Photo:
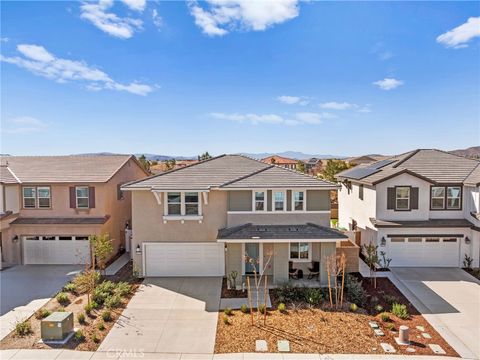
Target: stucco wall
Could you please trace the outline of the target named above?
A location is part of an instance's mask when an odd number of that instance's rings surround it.
[[[465,218],[472,222],[472,223],[478,227],[480,227],[480,220],[478,220],[472,216],[471,217],[471,212],[478,213],[480,212],[480,187],[476,187],[464,186],[464,209],[463,213]]]
[[[288,248],[288,243],[275,243],[273,246],[274,255],[273,258],[273,280],[274,284],[279,285],[289,280],[288,273],[288,266],[289,256],[288,252],[289,246]]]
[[[243,254],[242,253],[242,244],[227,244],[226,247],[227,248],[225,261],[226,269],[226,276],[232,271],[237,271],[238,275],[237,280],[238,285],[241,283],[242,269]]]
[[[330,190],[307,190],[306,195],[306,205],[307,211],[329,211],[331,206],[330,197]]]
[[[228,211],[252,211],[252,191],[246,190],[241,190],[237,191],[227,191],[228,203]]]
[[[321,243],[320,250],[320,259],[321,257],[320,266],[320,274],[319,278],[321,286],[327,286],[328,284],[328,274],[326,266],[326,259],[327,257],[333,255],[331,254],[336,254],[336,245],[335,241],[330,243]],[[334,277],[332,277],[331,281],[333,282],[334,281]]]
[[[352,184],[352,189],[349,191],[343,183],[341,189],[338,194],[339,202],[339,226],[348,229],[353,219],[357,222],[357,226],[362,230],[372,227],[370,220],[370,217],[376,217],[376,193],[374,188],[364,186],[364,196],[362,201],[359,197],[359,184]]]
[[[314,223],[323,226],[330,227],[330,213],[277,213],[271,212],[273,213],[253,213],[241,214],[229,213],[227,223],[229,228],[230,227],[249,223],[261,225],[269,224],[273,225],[282,224],[293,225],[310,223]]]
[[[2,189],[2,207],[4,204],[4,211],[12,211],[14,214],[20,211],[20,185],[0,185]]]

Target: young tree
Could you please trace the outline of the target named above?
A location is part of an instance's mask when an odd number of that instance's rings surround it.
[[[198,160],[201,161],[207,160],[212,158],[212,157],[209,153],[208,151],[198,156]]]
[[[374,288],[376,288],[376,267],[379,263],[378,249],[378,245],[374,245],[371,241],[368,245],[366,244],[363,245],[363,253],[365,257],[365,261],[366,263],[369,267],[370,273],[370,277],[373,278]]]
[[[91,296],[94,291],[96,286],[100,279],[98,272],[93,268],[89,268],[87,267],[84,271],[76,276],[73,280],[75,287],[76,291],[81,294],[86,292],[87,296],[87,301],[89,305],[91,302]]]
[[[170,170],[174,169],[176,165],[176,160],[174,159],[169,159],[164,162],[165,166],[165,170],[169,171]]]
[[[296,165],[296,169],[297,171],[305,173],[305,163],[303,161],[299,160],[298,160]]]
[[[145,155],[142,154],[138,159],[138,160],[144,169],[148,172],[150,172],[150,162],[146,159]]]
[[[345,161],[341,160],[329,159],[325,167],[320,174],[320,177],[328,181],[335,182],[337,182],[335,175],[340,172],[350,168],[350,167]]]
[[[90,245],[92,250],[92,253],[97,261],[99,267],[102,272],[106,272],[105,271],[106,262],[113,251],[113,244],[110,239],[108,234],[104,234],[100,235],[93,235],[89,236]]]

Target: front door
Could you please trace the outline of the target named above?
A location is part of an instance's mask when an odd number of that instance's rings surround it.
[[[259,266],[260,248],[258,243],[246,243],[245,246],[245,256],[251,258],[255,265],[258,273],[259,271]],[[254,268],[251,262],[246,262],[245,265],[245,274],[253,274],[254,272]]]

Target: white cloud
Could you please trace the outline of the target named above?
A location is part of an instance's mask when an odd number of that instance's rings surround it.
[[[394,78],[385,78],[382,80],[378,80],[380,81],[373,82],[373,84],[378,86],[380,89],[385,90],[391,90],[396,88],[404,84],[404,82],[400,80],[398,80]]]
[[[324,109],[341,110],[345,110],[349,109],[358,108],[358,105],[346,102],[339,102],[334,101],[330,102],[322,103],[321,102],[320,107]]]
[[[301,113],[296,113],[291,116],[287,117],[275,114],[262,114],[248,113],[244,114],[236,113],[210,113],[211,116],[217,119],[250,123],[256,125],[263,123],[270,124],[288,125],[311,124],[321,124],[323,119],[335,117],[334,115],[327,113],[321,113],[299,112]]]
[[[122,84],[115,81],[106,73],[81,61],[58,58],[46,50],[43,46],[26,44],[20,44],[16,48],[24,57],[6,57],[0,54],[0,60],[4,62],[16,65],[33,73],[58,82],[63,83],[71,81],[76,81],[84,83],[88,89],[94,90],[111,89],[109,90],[125,91],[139,95],[146,95],[154,89],[149,85],[133,82],[129,84]]]
[[[299,96],[290,96],[285,95],[277,97],[277,100],[283,103],[291,105],[295,104],[302,105],[308,105],[310,101],[309,101],[307,97]]]
[[[7,37],[0,37],[0,42],[8,42],[9,40],[9,38]]]
[[[101,30],[112,36],[123,39],[127,39],[132,37],[136,31],[142,30],[143,21],[141,19],[137,19],[126,17],[120,17],[113,13],[108,11],[113,5],[113,0],[101,0],[96,3],[84,3],[80,6],[81,10],[81,18],[91,22],[94,25]],[[129,1],[123,1],[132,9],[139,10],[139,4],[142,1],[127,0]]]
[[[157,9],[153,9],[152,12],[152,20],[155,26],[158,28],[162,27],[163,23],[163,19],[162,18],[158,13]]]
[[[379,58],[379,59],[384,61],[389,59],[393,57],[394,56],[392,52],[388,51],[383,51],[385,52],[382,52],[378,54]]]
[[[40,132],[46,129],[48,125],[42,121],[38,119],[31,117],[27,116],[18,117],[6,120],[5,124],[2,125],[1,132],[8,134],[20,134],[36,132]]]
[[[384,61],[388,60],[394,56],[394,55],[391,51],[387,49],[386,45],[383,41],[379,41],[372,47],[371,52],[377,56],[379,60]]]
[[[132,10],[141,12],[145,9],[146,5],[146,0],[121,0],[122,2]]]
[[[442,44],[447,47],[456,49],[468,47],[467,43],[476,37],[480,37],[480,17],[470,17],[467,22],[457,27],[438,36],[436,40],[437,42]]]
[[[299,12],[298,0],[277,0],[273,1],[267,0],[254,1],[236,0],[206,0],[206,6],[202,7],[198,1],[189,1],[190,14],[195,18],[195,24],[201,28],[204,33],[210,36],[222,36],[233,30],[245,30],[262,31],[272,26],[292,19],[298,16]]]
[[[372,112],[371,107],[371,105],[369,104],[367,104],[362,107],[358,108],[357,112],[364,113],[368,113]]]

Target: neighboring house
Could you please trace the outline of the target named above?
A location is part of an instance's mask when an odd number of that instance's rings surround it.
[[[348,164],[352,165],[356,165],[369,164],[374,162],[378,160],[378,159],[368,156],[365,155],[365,156],[354,157],[346,159],[345,160]]]
[[[120,186],[126,182],[147,177],[146,173],[133,156],[125,155],[105,156],[2,156],[0,169],[1,219],[1,237],[2,259],[5,263],[22,264],[75,264],[85,263],[89,258],[88,235],[108,233],[113,241],[115,250],[124,245],[124,232],[126,224],[131,222],[131,195],[120,190]]]
[[[245,254],[259,259],[258,267],[263,267],[271,253],[272,259],[265,273],[273,277],[273,282],[279,284],[289,279],[289,261],[297,269],[302,269],[306,277],[313,260],[321,263],[319,278],[323,284],[327,281],[324,264],[324,257],[336,252],[336,248],[346,236],[330,227],[330,192],[338,189],[337,185],[294,171],[239,155],[222,155],[190,166],[127,184],[121,188],[132,193],[133,248],[134,262],[145,276],[222,276],[236,270],[240,276],[254,272],[252,266],[244,260]]]
[[[152,165],[149,170],[154,174],[158,174],[170,170],[167,168],[167,164],[164,160],[156,165]],[[177,160],[174,165],[173,169],[169,169],[171,170],[185,167],[189,165],[191,165],[198,162],[198,160]]]
[[[261,161],[267,164],[273,164],[289,169],[294,170],[296,169],[298,160],[288,158],[279,156],[278,155],[275,155],[264,158]]]
[[[480,162],[437,150],[431,149],[413,151],[364,166],[358,166],[340,173],[336,176],[342,184],[339,193],[339,226],[347,228],[360,230],[362,244],[372,242],[379,245],[379,249],[392,259],[391,266],[429,266],[456,267],[463,266],[464,255],[473,257],[475,266],[479,266],[480,222],[479,209]]]
[[[319,172],[319,171],[322,167],[322,160],[314,157],[315,158],[311,158],[306,161],[305,162],[305,168],[307,173],[314,173],[315,171]]]

